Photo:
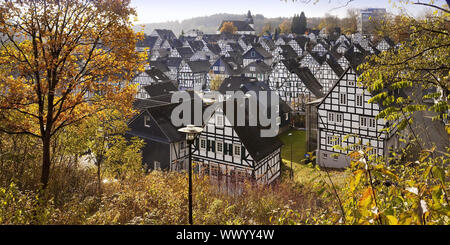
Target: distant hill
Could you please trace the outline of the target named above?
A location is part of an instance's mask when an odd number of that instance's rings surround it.
[[[198,29],[208,34],[215,34],[219,26],[223,20],[245,20],[247,15],[241,14],[243,15],[229,14],[223,13],[209,16],[202,17],[198,17],[181,21],[182,22],[175,21],[158,23],[154,23],[144,24],[144,32],[147,34],[151,33],[154,29],[169,29],[173,31],[177,36],[181,34],[182,30],[187,31],[193,29]],[[266,18],[262,15],[258,14],[253,16],[255,25],[255,29],[258,35],[262,30],[263,26],[268,23],[271,23],[272,27],[276,27],[280,24],[285,20],[290,18],[286,18],[282,17],[278,18]],[[140,25],[135,28],[141,28]]]

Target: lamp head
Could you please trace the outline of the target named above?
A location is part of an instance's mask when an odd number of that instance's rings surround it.
[[[188,142],[188,143],[192,143],[197,135],[201,133],[203,130],[203,128],[197,127],[196,127],[193,125],[187,125],[187,127],[182,128],[178,130],[179,132],[184,133],[186,134],[186,138]]]

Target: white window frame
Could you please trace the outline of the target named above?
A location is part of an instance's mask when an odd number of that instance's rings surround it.
[[[328,112],[328,116],[327,118],[328,122],[335,122],[336,117],[336,113],[332,112]]]
[[[241,145],[237,144],[233,144],[233,156],[236,157],[241,157]]]
[[[145,115],[144,118],[144,125],[146,128],[150,128],[151,126],[152,125],[146,123],[150,122],[150,116],[149,115]]]
[[[224,115],[222,114],[215,114],[215,123],[216,127],[224,127]]]
[[[347,94],[345,93],[339,93],[339,104],[342,105],[347,105],[348,101],[347,100]],[[344,104],[343,102],[344,99]]]
[[[200,137],[199,145],[199,149],[205,151],[206,151],[207,147],[207,139],[202,137],[201,139]],[[204,143],[204,147],[203,148],[202,143]]]
[[[356,94],[355,99],[356,99],[355,103],[356,107],[363,107],[364,103],[364,95],[362,94]]]
[[[158,161],[154,161],[154,170],[159,171],[161,170],[161,163]]]
[[[224,153],[224,142],[220,140],[217,140],[216,143],[216,154],[218,154],[223,155]],[[221,146],[221,151],[219,151],[219,145],[220,143],[222,147]]]

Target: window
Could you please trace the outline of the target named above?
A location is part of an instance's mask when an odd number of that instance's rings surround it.
[[[328,156],[329,155],[324,153],[323,156],[324,159],[327,159]]]
[[[334,155],[333,157],[335,162],[336,161],[340,158],[339,157],[338,155]]]
[[[226,71],[225,70],[225,67],[222,66],[218,69],[222,72]]]
[[[332,146],[337,145],[341,145],[341,142],[340,137],[335,136],[331,135],[327,135],[327,145]]]
[[[362,107],[363,105],[363,95],[359,94],[357,94],[356,97],[356,106],[358,107]]]
[[[154,164],[154,170],[161,170],[160,162],[159,161],[155,161]]]
[[[339,101],[341,105],[346,105],[347,103],[347,94],[343,93],[340,93],[339,99],[340,97]]]
[[[255,72],[256,71],[256,67],[252,66],[248,69],[250,69],[250,71]]]
[[[350,86],[355,86],[355,82],[352,80],[348,80],[347,85]]]
[[[335,120],[335,113],[331,112],[328,112],[328,121],[330,122],[334,122]]]
[[[151,122],[150,121],[150,116],[144,116],[144,126],[146,127],[150,127]]]
[[[221,154],[223,154],[224,151],[223,146],[223,142],[221,141],[217,141],[216,144],[216,153]]]
[[[206,144],[206,139],[205,138],[201,138],[200,141],[200,150],[206,150],[207,142]]]
[[[256,52],[254,51],[251,52],[251,57],[255,57],[256,56]]]
[[[242,156],[241,155],[241,146],[237,144],[234,144],[233,147],[233,156],[238,157]]]
[[[224,119],[222,114],[216,114],[215,116],[216,126],[219,127],[223,127],[224,125]]]
[[[343,122],[343,114],[339,114],[341,113],[337,114],[336,115],[336,123],[342,124]]]
[[[374,118],[366,117],[361,117],[360,120],[360,126],[366,128],[376,128],[376,120]]]
[[[218,71],[219,69],[219,67],[218,66],[214,66],[213,69],[214,71]]]

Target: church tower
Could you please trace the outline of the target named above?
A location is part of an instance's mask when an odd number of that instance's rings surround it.
[[[254,29],[254,23],[253,18],[251,14],[251,12],[249,9],[247,16],[246,22]]]

